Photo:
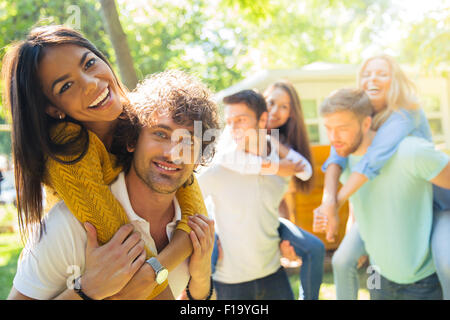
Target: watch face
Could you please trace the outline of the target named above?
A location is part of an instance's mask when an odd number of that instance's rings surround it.
[[[168,271],[167,269],[163,269],[159,271],[156,277],[156,281],[158,284],[162,284],[167,278],[168,276]]]

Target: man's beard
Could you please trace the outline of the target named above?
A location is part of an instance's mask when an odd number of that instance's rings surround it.
[[[340,149],[336,149],[337,154],[342,157],[347,157],[358,149],[362,142],[363,138],[363,132],[360,130],[358,135],[354,141],[356,141],[346,149],[345,150],[337,151]]]
[[[136,165],[134,160],[132,164],[136,174],[141,181],[148,187],[152,190],[158,193],[165,194],[171,194],[175,192],[182,186],[183,186],[189,177],[188,176],[185,180],[183,175],[175,177],[171,177],[167,175],[160,173],[156,172],[151,169],[146,172],[142,172]]]

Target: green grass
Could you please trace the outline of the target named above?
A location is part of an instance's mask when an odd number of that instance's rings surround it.
[[[18,232],[16,232],[17,228],[17,217],[16,208],[12,205],[0,205],[0,300],[6,299],[12,286],[12,282],[16,272],[18,259],[22,248],[22,244]]]
[[[16,233],[2,233],[0,236],[0,300],[6,299],[12,286],[12,282],[16,272],[17,265],[17,261],[19,257],[22,247],[19,235]]]
[[[336,294],[335,287],[333,279],[333,273],[330,271],[324,273],[323,279],[320,290],[319,295],[319,300],[336,300]],[[369,300],[370,298],[369,292],[366,288],[366,284],[368,275],[365,272],[366,268],[362,268],[358,270],[359,279],[359,283],[360,287],[358,295],[358,299],[363,300]],[[299,277],[298,273],[294,274],[289,274],[289,280],[294,293],[295,299],[298,299],[299,283]]]
[[[8,227],[14,228],[17,224],[17,209],[11,204],[4,204],[0,205],[0,226],[2,230],[6,229]]]

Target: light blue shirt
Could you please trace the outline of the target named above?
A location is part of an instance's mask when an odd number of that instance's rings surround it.
[[[415,137],[406,137],[398,146],[397,150],[384,165],[382,173],[366,183],[350,198],[361,235],[372,264],[380,268],[380,273],[388,279],[396,283],[407,284],[418,281],[434,273],[435,269],[431,256],[430,237],[432,227],[433,199],[432,185],[429,181],[439,174],[447,164],[449,160],[447,155],[434,149],[433,144],[423,139]],[[341,182],[345,183],[351,173],[348,167],[352,167],[363,157],[349,156],[349,165],[341,176]]]

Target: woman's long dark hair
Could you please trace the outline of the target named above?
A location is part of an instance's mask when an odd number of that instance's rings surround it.
[[[11,114],[12,126],[11,137],[18,211],[20,232],[23,240],[29,230],[28,227],[37,224],[40,236],[44,228],[42,222],[43,202],[42,187],[45,171],[45,161],[49,157],[69,165],[80,160],[86,152],[89,144],[89,137],[87,129],[79,122],[67,116],[62,120],[53,119],[44,111],[50,103],[44,93],[38,74],[38,68],[45,48],[67,44],[71,44],[86,48],[103,60],[110,66],[106,59],[96,47],[78,32],[65,26],[45,26],[32,29],[25,40],[15,43],[6,54],[2,63],[2,77],[4,85],[4,106],[8,107]],[[77,123],[80,127],[79,135],[61,144],[51,138],[50,130],[56,123],[68,122]],[[64,162],[57,156],[73,156],[71,162]],[[119,82],[119,87],[123,90]]]
[[[273,83],[265,90],[264,95],[267,99],[268,94],[277,88],[278,88],[284,91],[288,94],[291,103],[290,107],[290,115],[288,120],[285,124],[278,128],[280,135],[280,142],[287,144],[306,158],[311,164],[313,171],[312,177],[308,180],[304,181],[294,176],[295,185],[297,190],[306,193],[310,192],[313,187],[314,181],[314,170],[310,146],[308,135],[305,123],[300,99],[294,87],[290,82],[284,80]]]

